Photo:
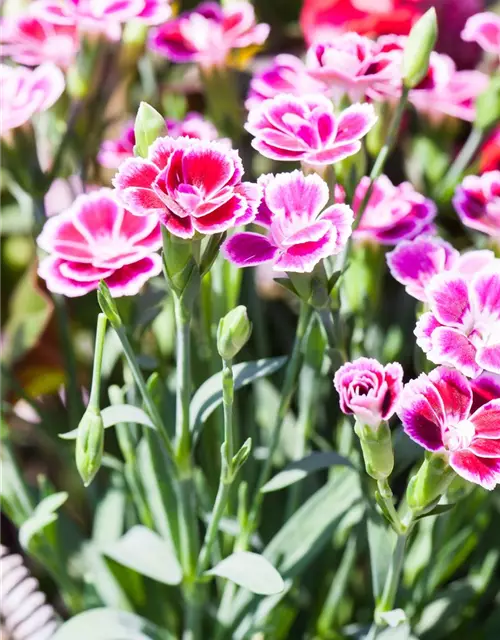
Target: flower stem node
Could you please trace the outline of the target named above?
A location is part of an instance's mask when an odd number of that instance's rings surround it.
[[[249,340],[252,330],[252,324],[249,320],[246,307],[242,305],[239,305],[220,320],[217,333],[217,346],[218,352],[222,359],[228,361],[232,360],[241,350]]]
[[[448,488],[455,476],[453,469],[449,467],[447,457],[441,454],[431,453],[426,453],[425,460],[416,475],[411,478],[407,488],[406,494],[408,506],[412,511],[415,516],[424,514],[433,508]]]
[[[383,421],[379,426],[375,428],[357,421],[354,429],[356,434],[359,437],[366,469],[367,473],[373,478],[377,480],[384,480],[388,478],[392,472],[394,465],[394,457],[391,436],[391,432],[387,422]]]
[[[429,66],[430,56],[436,42],[438,32],[436,10],[432,7],[422,16],[412,28],[403,52],[403,76],[404,86],[409,89],[416,87],[424,78],[428,72]]]
[[[100,468],[102,459],[104,443],[104,425],[99,407],[89,406],[85,412],[78,426],[78,433],[76,443],[76,466],[85,486],[88,486],[92,481]]]

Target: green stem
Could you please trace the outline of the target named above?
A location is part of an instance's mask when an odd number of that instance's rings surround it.
[[[191,351],[190,339],[191,317],[190,311],[178,296],[174,294],[174,310],[176,326],[177,364],[176,407],[175,438],[176,458],[180,464],[186,463],[190,456],[189,410],[191,395],[191,369],[190,365]]]
[[[106,330],[107,322],[107,318],[103,313],[99,313],[98,315],[94,353],[92,380],[89,401],[89,406],[99,409],[100,405],[101,373],[103,353]]]
[[[396,510],[393,501],[393,494],[387,479],[379,480],[377,482],[378,491],[391,518],[394,530],[400,535],[404,532],[404,527]]]
[[[446,194],[449,189],[453,189],[464,172],[469,165],[482,142],[485,133],[479,128],[473,127],[465,143],[446,174],[442,180],[441,187],[438,192],[438,196],[442,196]]]

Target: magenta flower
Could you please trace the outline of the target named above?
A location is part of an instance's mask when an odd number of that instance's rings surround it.
[[[400,56],[379,48],[376,43],[368,38],[353,32],[348,32],[327,41],[314,44],[308,50],[306,60],[307,67],[310,75],[328,86],[331,95],[337,103],[346,93],[353,102],[361,100],[366,95],[376,96],[380,93],[393,93],[392,85],[401,80]]]
[[[457,189],[453,198],[453,204],[463,224],[468,227],[482,232],[494,237],[500,237],[500,171],[485,172],[480,176],[466,176],[461,184]]]
[[[28,14],[12,18],[3,19],[0,26],[0,55],[9,57],[18,63],[30,66],[37,66],[45,62],[51,62],[60,67],[66,69],[73,63],[80,46],[77,30],[74,25],[60,25],[51,23]]]
[[[360,139],[368,132],[377,120],[373,106],[368,104],[354,104],[335,116],[333,104],[327,97],[318,94],[301,97],[289,96],[282,94],[268,100],[250,111],[245,128],[255,137],[251,145],[266,157],[278,160],[298,160],[311,165],[328,165],[341,160],[358,152],[361,147]]]
[[[196,233],[207,234],[221,233],[232,227],[252,221],[256,214],[261,197],[260,188],[255,184],[241,181],[243,169],[238,152],[216,142],[207,142],[184,137],[178,138],[165,137],[157,139],[149,149],[148,159],[130,158],[121,165],[113,183],[125,205],[137,216],[153,215],[158,218],[172,234],[184,238],[192,238]]]
[[[437,213],[435,203],[417,192],[409,182],[404,182],[397,186],[393,185],[387,176],[383,175],[377,179],[360,224],[354,234],[354,238],[372,240],[379,243],[391,245],[396,244],[404,239],[412,239],[421,234],[429,232],[432,228],[432,223]],[[370,182],[369,178],[365,176],[361,180],[356,188],[353,200],[353,209],[356,214],[367,192]]]
[[[65,87],[65,81],[64,76],[60,69],[51,63],[45,63],[34,69],[30,69],[23,67],[14,67],[0,64],[0,111],[2,115],[0,119],[0,135],[29,121],[34,114],[47,110],[56,102],[63,92]]]
[[[147,280],[161,272],[162,260],[156,252],[162,244],[160,225],[153,217],[140,218],[121,207],[111,189],[101,189],[78,197],[70,209],[63,213],[48,219],[37,241],[38,245],[50,255],[40,262],[38,273],[45,280],[50,291],[72,297],[80,296],[98,288],[100,280],[105,280],[114,297],[136,295]]]
[[[253,109],[266,100],[274,97],[279,94],[285,94],[299,96],[316,93],[322,93],[326,88],[323,84],[310,76],[304,63],[298,57],[288,54],[281,54],[276,56],[271,64],[255,74],[250,82],[250,87],[245,106],[247,110]]]
[[[428,375],[422,374],[404,386],[397,412],[408,436],[427,450],[445,454],[452,469],[463,478],[492,491],[500,480],[500,399],[491,400],[472,413],[473,394],[470,383],[465,376],[458,372],[444,367],[438,367]]]
[[[496,400],[500,399],[500,375],[484,372],[476,378],[469,381],[470,383],[473,398],[472,403],[471,412],[474,412],[481,407],[492,400]]]
[[[387,420],[394,414],[403,386],[403,369],[399,363],[392,363],[384,366],[374,359],[363,357],[345,364],[337,370],[334,380],[334,384],[340,398],[340,407],[343,413],[349,415],[354,415],[358,421],[374,428],[378,427],[383,420]]]
[[[250,3],[244,2],[233,2],[222,7],[217,2],[202,2],[195,10],[183,13],[178,17],[165,23],[152,33],[149,41],[151,49],[175,62],[195,62],[206,68],[217,66],[224,66],[232,50],[262,45],[267,38],[270,28],[267,24],[256,24],[254,9]]]
[[[462,39],[467,42],[475,42],[485,51],[500,56],[500,16],[492,12],[483,12],[471,16],[467,21],[461,35]]]
[[[291,173],[261,176],[259,182],[264,188],[264,197],[254,223],[267,229],[267,236],[251,232],[236,233],[225,241],[221,249],[228,260],[239,267],[254,266],[270,262],[275,271],[310,273],[320,260],[340,252],[344,247],[350,234],[353,217],[351,209],[346,205],[334,205],[323,210],[328,201],[329,191],[325,182],[317,175],[304,176],[299,170]]]
[[[416,325],[415,332],[417,343],[427,355],[428,359],[436,363],[454,367],[469,377],[476,378],[483,370],[500,374],[500,260],[490,260],[484,267],[473,275],[464,275],[454,270],[435,276],[428,287],[427,296],[430,311],[423,314]]]

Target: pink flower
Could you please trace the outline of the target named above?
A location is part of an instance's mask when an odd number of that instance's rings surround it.
[[[377,95],[377,92],[385,93],[395,82],[399,81],[401,76],[400,65],[400,57],[392,52],[380,50],[375,42],[354,32],[350,32],[326,41],[313,44],[308,51],[306,61],[309,74],[313,77],[327,85],[335,101],[339,101],[345,93],[353,101],[358,101],[367,95]]]
[[[267,229],[267,237],[258,233],[246,232],[233,234],[223,245],[222,250],[228,260],[239,267],[254,266],[269,262],[275,271],[295,272],[302,273],[311,272],[322,259],[338,253],[343,249],[350,234],[353,217],[351,209],[346,205],[334,205],[323,210],[328,201],[329,195],[328,185],[317,175],[304,176],[299,170],[291,173],[261,176],[259,182],[264,188],[264,197],[254,223]]]
[[[375,181],[374,188],[362,217],[361,222],[353,237],[360,239],[368,239],[383,244],[396,244],[404,239],[411,239],[432,229],[432,222],[437,214],[435,203],[417,192],[409,182],[404,182],[397,186],[393,185],[387,176],[383,175]],[[353,209],[356,214],[367,192],[370,182],[369,178],[365,176],[361,180],[355,191],[353,202]]]
[[[80,296],[98,288],[100,280],[104,280],[115,297],[137,294],[146,281],[161,272],[162,260],[156,252],[161,246],[161,231],[157,220],[151,217],[139,218],[122,207],[110,189],[101,189],[78,197],[70,209],[63,213],[48,219],[37,241],[38,245],[51,255],[41,261],[38,273],[45,280],[50,291],[72,297]]]
[[[323,84],[310,76],[304,63],[298,57],[288,54],[280,54],[274,58],[273,62],[261,71],[255,74],[250,82],[250,87],[245,106],[248,111],[255,108],[267,99],[272,98],[281,93],[298,96],[323,92],[325,88]]]
[[[473,398],[471,412],[474,412],[481,407],[490,401],[500,399],[500,375],[484,372],[476,378],[469,381],[471,387]]]
[[[462,39],[467,42],[475,42],[485,51],[500,56],[500,16],[492,12],[482,12],[471,16],[467,21],[461,35]]]
[[[349,415],[355,415],[356,419],[367,426],[378,427],[383,420],[387,420],[394,414],[402,389],[403,369],[399,363],[391,363],[384,366],[374,359],[362,357],[341,366],[335,374],[334,384],[340,398],[340,407],[343,413]]]
[[[457,189],[453,199],[454,206],[463,224],[468,227],[482,232],[494,237],[500,237],[500,171],[485,172],[480,176],[466,176],[461,184]]]
[[[74,25],[56,25],[28,14],[2,20],[0,35],[1,42],[0,49],[0,55],[10,57],[16,62],[30,66],[36,66],[45,62],[51,62],[62,68],[67,68],[73,63],[80,46],[77,30]]]
[[[404,387],[397,412],[408,436],[427,450],[444,454],[448,457],[448,463],[458,475],[489,490],[493,490],[500,479],[500,399],[491,400],[472,413],[473,394],[470,383],[465,376],[458,372],[444,367],[438,367],[428,375],[422,374],[416,379],[411,381]]]
[[[177,18],[169,21],[151,33],[150,46],[153,50],[175,62],[195,62],[206,68],[225,64],[232,50],[262,45],[267,38],[270,28],[267,24],[256,24],[254,10],[250,2],[232,2],[222,7],[217,2],[203,2],[195,10],[183,13]]]
[[[232,227],[252,221],[256,214],[261,195],[259,187],[255,184],[241,181],[243,173],[242,163],[237,151],[228,148],[223,144],[190,139],[185,137],[177,138],[165,137],[157,139],[149,149],[148,159],[130,158],[121,165],[113,183],[125,205],[137,216],[152,215],[158,218],[172,234],[184,238],[192,238],[196,233],[207,234],[221,233]]]
[[[130,120],[124,126],[118,138],[111,140],[104,140],[98,154],[98,160],[101,165],[107,168],[113,169],[117,169],[123,161],[134,156],[133,150],[135,145],[134,121]],[[214,125],[205,119],[196,112],[189,112],[182,121],[166,118],[166,123],[168,134],[171,138],[185,137],[209,141],[218,139],[218,132]],[[227,140],[229,147],[231,143]]]
[[[500,374],[500,260],[491,260],[475,274],[465,275],[454,270],[435,276],[428,287],[427,296],[430,311],[422,315],[415,328],[417,343],[427,355],[428,359],[436,363],[454,367],[469,377],[476,378],[483,370]]]
[[[0,121],[0,135],[29,121],[34,114],[47,110],[56,102],[63,92],[65,87],[65,80],[62,71],[51,63],[45,63],[33,70],[23,67],[13,67],[0,64],[0,110],[2,114]]]
[[[360,139],[371,129],[377,119],[372,104],[356,104],[349,107],[336,116],[332,102],[325,96],[317,94],[303,97],[288,96],[281,94],[264,102],[250,111],[245,127],[255,138],[252,142],[252,146],[266,157],[278,160],[297,160],[313,165],[328,165],[341,160],[358,152],[361,147]]]

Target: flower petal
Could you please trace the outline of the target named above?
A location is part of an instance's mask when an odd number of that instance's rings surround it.
[[[464,326],[464,322],[471,311],[467,282],[459,275],[451,273],[445,273],[435,277],[429,287],[428,294],[428,298],[432,311],[438,320],[443,324],[459,327]]]
[[[160,274],[162,269],[162,260],[160,256],[156,254],[152,254],[135,263],[123,267],[115,271],[111,277],[104,279],[114,297],[129,296],[138,294],[143,285],[152,277]]]
[[[329,197],[328,185],[316,174],[305,176],[300,170],[289,173],[278,174],[265,190],[265,201],[270,210],[275,214],[280,213],[291,219],[299,214],[306,219],[311,220],[315,219],[327,202]]]
[[[351,142],[359,139],[366,135],[378,119],[373,106],[367,102],[362,104],[353,104],[342,112],[338,119],[338,127],[335,142],[340,143]]]
[[[427,354],[428,359],[438,364],[442,364],[456,368],[465,375],[469,377],[475,377],[481,373],[481,368],[476,361],[476,348],[468,338],[457,329],[442,326],[436,328],[432,333],[431,341],[432,345],[430,350]]]
[[[466,450],[453,452],[450,456],[449,461],[450,465],[458,475],[469,481],[479,485],[488,490],[493,490],[500,479],[500,459],[484,458],[477,457],[474,453]]]
[[[478,409],[470,418],[470,420],[474,425],[477,436],[483,438],[500,438],[500,399],[496,399],[490,401]]]
[[[485,370],[493,373],[500,374],[500,343],[498,344],[489,346],[481,347],[478,350],[476,358],[477,364]]]
[[[435,368],[429,375],[429,378],[437,389],[442,399],[447,423],[457,423],[468,418],[472,402],[472,391],[468,379],[461,373],[443,366]]]
[[[260,234],[249,232],[235,233],[222,244],[221,251],[228,260],[239,267],[254,266],[274,260],[278,252],[278,248],[271,243],[268,238]]]
[[[402,422],[404,430],[413,440],[428,450],[435,451],[439,450],[443,447],[442,432],[445,416],[445,410],[442,399],[436,387],[423,373],[422,375],[406,384],[402,392],[396,412]]]

